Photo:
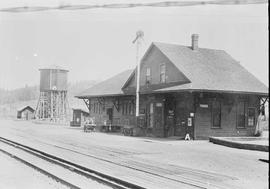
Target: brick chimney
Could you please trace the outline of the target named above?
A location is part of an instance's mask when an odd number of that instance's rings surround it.
[[[192,34],[192,47],[191,45],[192,50],[197,50],[198,48],[198,41],[199,35],[197,34]]]

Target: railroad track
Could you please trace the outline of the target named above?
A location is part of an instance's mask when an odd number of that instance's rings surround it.
[[[5,144],[24,151],[33,155],[39,158],[41,158],[53,164],[55,164],[75,173],[83,176],[90,179],[95,180],[112,188],[129,189],[140,189],[144,188],[144,187],[119,179],[88,168],[55,156],[19,143],[2,137],[0,137],[0,144],[5,142]],[[198,188],[202,189],[215,188],[223,189],[228,188],[223,186],[217,185],[206,185],[205,183],[190,179],[176,180],[168,178],[170,180],[181,183],[187,187],[183,188]],[[54,179],[67,186],[71,188],[84,188],[72,183],[70,183],[70,180],[67,181],[63,179],[56,175],[54,175],[36,166],[32,166],[32,167],[37,169],[41,172]],[[9,155],[16,158],[16,159],[20,160],[20,157],[14,156],[12,153],[6,152],[4,153],[9,153]],[[162,176],[151,173],[144,171],[141,172],[151,174],[163,178]],[[31,165],[31,163],[22,161],[26,164]],[[0,151],[4,151],[0,147]]]
[[[70,188],[74,189],[85,188],[79,184],[74,184],[72,180],[65,179],[60,175],[55,174],[56,171],[52,172],[43,167],[37,164],[37,160],[33,160],[33,157],[35,157],[51,164],[55,167],[56,166],[60,167],[68,172],[72,172],[73,174],[77,175],[86,179],[90,179],[96,181],[102,185],[105,185],[111,188],[124,189],[143,189],[143,187],[122,180],[96,171],[65,160],[61,158],[57,157],[41,151],[10,140],[2,137],[0,137],[0,151],[5,154],[31,167],[45,175]]]

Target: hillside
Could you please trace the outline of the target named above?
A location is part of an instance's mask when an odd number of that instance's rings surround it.
[[[23,107],[28,105],[34,108],[35,109],[36,108],[39,95],[39,86],[24,86],[26,87],[12,90],[8,90],[0,89],[0,118],[15,118],[17,113],[17,110]],[[85,109],[86,111],[86,106],[85,106],[83,101],[74,97],[74,96],[98,82],[95,81],[78,81],[80,82],[70,83],[68,85],[68,99],[70,110],[73,108],[78,108]]]

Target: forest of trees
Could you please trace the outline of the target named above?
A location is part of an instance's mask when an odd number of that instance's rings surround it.
[[[38,99],[39,93],[39,86],[28,86],[26,85],[25,87],[12,90],[10,90],[0,89],[0,104],[7,104],[24,101],[34,100]],[[69,83],[68,88],[68,95],[70,96],[74,96],[86,89],[91,87],[92,86],[96,83],[98,82],[94,81],[78,81],[80,82],[73,83]]]
[[[24,88],[20,88],[12,90],[8,90],[0,89],[0,104],[15,103],[13,102],[23,101],[27,101],[32,100],[38,98],[38,91],[39,87],[37,86],[30,86],[32,87],[25,86]]]

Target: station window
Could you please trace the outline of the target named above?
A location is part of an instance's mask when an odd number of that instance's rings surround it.
[[[212,127],[215,128],[220,128],[221,126],[221,102],[219,100],[215,100],[214,102],[213,100],[212,107]]]
[[[134,106],[132,102],[124,102],[122,105],[122,115],[133,115],[134,113]]]
[[[125,101],[122,105],[122,115],[126,115],[127,113],[127,107],[128,109],[127,104]]]
[[[125,104],[124,102],[121,106],[122,114],[123,115],[124,115],[125,105]]]
[[[93,106],[93,112],[96,113],[96,103],[94,103]]]
[[[150,84],[151,80],[151,70],[152,69],[148,68],[146,70],[146,84]]]
[[[134,103],[131,103],[131,115],[134,115],[135,111],[135,107]]]
[[[254,126],[255,124],[255,108],[248,108],[248,126]]]
[[[160,83],[165,83],[166,79],[165,76],[166,78],[166,72],[165,74],[166,70],[165,64],[161,64],[160,67]]]
[[[239,101],[237,105],[237,128],[245,128],[245,101]]]
[[[131,115],[132,108],[132,104],[130,103],[128,103],[128,114]]]
[[[128,113],[128,103],[126,103],[125,106],[125,115],[129,114]]]

